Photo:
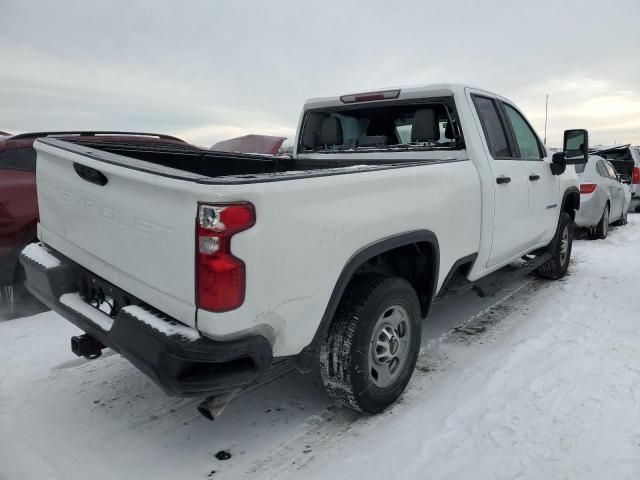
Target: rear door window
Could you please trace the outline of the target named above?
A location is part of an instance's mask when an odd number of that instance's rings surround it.
[[[535,133],[526,120],[520,113],[511,106],[503,102],[502,104],[512,129],[519,152],[519,158],[530,160],[538,160],[542,159],[542,154],[539,142]]]
[[[609,178],[609,175],[607,169],[602,160],[599,160],[596,165],[596,169],[599,175],[604,178]]]
[[[491,153],[494,158],[512,158],[512,153],[508,143],[505,129],[499,114],[494,100],[481,96],[473,95],[472,98],[479,116],[488,146]]]
[[[612,165],[608,162],[604,162],[606,168],[609,176],[609,178],[616,180],[617,180],[617,175],[616,171]]]
[[[18,170],[35,172],[36,158],[36,151],[30,147],[28,148],[22,148],[10,149],[0,152],[0,169]]]

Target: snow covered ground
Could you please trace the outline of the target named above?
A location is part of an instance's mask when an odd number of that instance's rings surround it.
[[[199,478],[314,479],[406,478],[435,479],[640,479],[640,216],[634,215],[626,227],[614,228],[605,241],[576,240],[570,275],[557,283],[525,278],[509,284],[493,298],[481,299],[471,292],[438,303],[424,329],[423,349],[416,372],[401,402],[378,417],[361,416],[330,404],[323,392],[317,374],[299,375],[286,363],[278,364],[262,383],[241,394],[214,424],[204,419],[194,410],[198,401],[169,398],[120,356],[107,354],[93,362],[71,355],[68,338],[79,331],[52,312],[0,323],[0,479],[195,479]],[[453,329],[461,325],[477,326],[481,333],[470,334]],[[214,454],[227,451],[232,457],[220,461]]]

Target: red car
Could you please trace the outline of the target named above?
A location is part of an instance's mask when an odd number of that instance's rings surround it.
[[[24,273],[18,261],[18,254],[27,244],[36,240],[36,230],[38,219],[38,210],[36,190],[36,152],[33,147],[34,140],[40,137],[53,136],[83,144],[100,143],[125,144],[130,143],[155,145],[159,143],[166,144],[175,144],[177,148],[200,149],[175,137],[166,135],[124,132],[99,132],[48,132],[28,133],[10,136],[0,136],[0,286],[13,285],[13,303],[19,303],[22,296],[27,294],[22,286]]]

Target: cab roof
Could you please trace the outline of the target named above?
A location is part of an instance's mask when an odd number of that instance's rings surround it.
[[[367,103],[374,104],[380,102],[389,101],[419,99],[433,97],[444,97],[454,95],[463,95],[466,88],[471,88],[475,90],[481,91],[496,97],[503,98],[492,92],[470,85],[454,83],[443,83],[418,86],[409,86],[393,87],[354,92],[348,92],[341,95],[324,97],[317,97],[308,99],[305,103],[304,110],[342,106],[349,103]],[[352,97],[364,98],[362,100],[350,101]],[[383,93],[386,98],[381,98]],[[377,97],[376,98],[376,94],[381,94]]]

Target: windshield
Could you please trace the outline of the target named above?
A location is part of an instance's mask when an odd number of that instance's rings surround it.
[[[450,113],[444,103],[420,103],[422,104],[402,105],[369,106],[358,108],[340,108],[312,111],[306,114],[300,144],[300,150],[308,152],[343,152],[369,150],[414,149],[456,149],[456,140],[460,135],[457,127],[451,119]]]

